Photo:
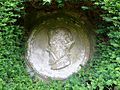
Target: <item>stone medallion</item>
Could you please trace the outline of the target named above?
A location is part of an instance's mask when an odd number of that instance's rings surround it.
[[[73,19],[69,19],[61,16],[60,17],[56,16],[58,17],[48,19],[39,24],[38,24],[32,28],[32,32],[29,38],[28,43],[28,48],[26,58],[27,56],[27,65],[29,69],[29,72],[33,72],[36,73],[39,78],[45,79],[49,79],[49,78],[57,80],[62,80],[67,78],[74,73],[76,73],[81,67],[81,65],[84,65],[89,58],[90,57],[90,53],[91,43],[88,35],[87,30],[84,25],[80,22],[74,22],[74,20]]]

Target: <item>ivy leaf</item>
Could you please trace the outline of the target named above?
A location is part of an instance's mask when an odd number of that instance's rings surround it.
[[[85,10],[89,9],[89,7],[85,6],[81,6],[82,9]]]
[[[51,1],[52,0],[43,0],[43,5],[47,3],[49,3],[50,5]]]

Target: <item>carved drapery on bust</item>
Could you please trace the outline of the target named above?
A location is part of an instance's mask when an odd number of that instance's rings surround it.
[[[49,63],[51,67],[51,69],[56,70],[64,68],[69,65],[71,64],[70,54],[70,50],[74,44],[74,42],[71,32],[64,28],[58,28],[55,30],[50,30],[48,34],[49,38],[48,45],[49,45],[47,49],[48,53],[49,51],[50,60],[49,58]]]

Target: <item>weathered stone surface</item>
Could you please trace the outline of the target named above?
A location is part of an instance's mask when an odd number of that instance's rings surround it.
[[[51,78],[52,79],[62,80],[67,78],[71,75],[79,70],[80,70],[81,66],[79,65],[83,65],[86,63],[90,56],[91,51],[93,47],[91,43],[93,43],[92,39],[94,38],[89,36],[91,36],[89,32],[91,29],[86,27],[86,23],[78,18],[71,16],[73,17],[68,17],[71,15],[67,14],[63,14],[59,15],[60,14],[56,12],[56,13],[50,15],[52,16],[54,16],[44,20],[42,17],[40,17],[39,18],[40,13],[37,14],[36,17],[38,16],[38,20],[41,20],[41,21],[34,26],[33,27],[31,31],[32,31],[29,38],[28,43],[27,56],[26,54],[27,60],[27,65],[30,71],[37,73],[38,77],[45,79]]]

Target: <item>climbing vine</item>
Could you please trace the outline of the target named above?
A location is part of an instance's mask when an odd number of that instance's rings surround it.
[[[64,0],[31,0],[1,0],[0,3],[0,57],[0,90],[115,90],[113,89],[118,90],[120,89],[120,1],[118,0]],[[96,51],[94,56],[78,73],[73,75],[70,77],[65,81],[52,81],[51,83],[47,84],[41,81],[34,80],[33,82],[31,78],[30,78],[25,68],[24,56],[25,52],[25,39],[24,35],[26,31],[20,23],[22,22],[23,23],[22,19],[27,12],[28,14],[30,10],[27,10],[27,6],[31,5],[34,9],[42,9],[41,7],[45,6],[44,9],[49,8],[49,6],[54,5],[55,2],[59,9],[60,8],[65,8],[66,6],[67,5],[71,7],[79,9],[87,15],[90,20],[90,21],[94,21],[93,23],[96,27]],[[76,7],[73,5],[77,5]]]

